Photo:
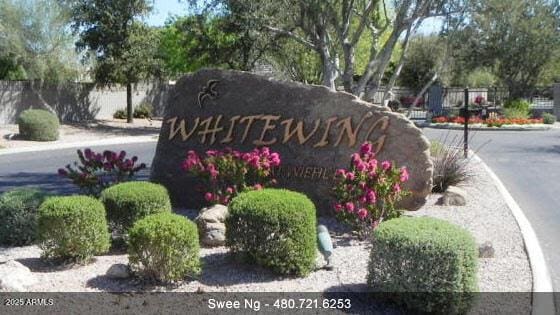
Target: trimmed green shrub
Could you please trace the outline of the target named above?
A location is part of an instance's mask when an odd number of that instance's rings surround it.
[[[85,262],[89,260],[95,255],[108,251],[110,244],[110,236],[105,215],[105,210],[102,203],[96,199],[86,196],[68,196],[66,197],[50,197],[40,206],[38,214],[38,236],[40,243],[40,247],[43,251],[43,258],[49,258]]]
[[[395,293],[394,298],[408,307],[426,312],[457,313],[462,313],[468,310],[471,305],[474,294],[478,289],[477,280],[477,266],[478,252],[475,241],[469,232],[457,226],[442,220],[426,217],[402,217],[384,222],[374,231],[373,246],[371,252],[367,278],[368,284],[374,292],[390,292]]]
[[[46,110],[40,110],[30,109],[22,112],[17,121],[19,128],[19,133],[25,140],[40,141],[54,141],[58,139],[59,133],[59,121],[57,116]]]
[[[47,195],[38,189],[30,188],[21,188],[6,192],[0,196],[0,219],[2,223],[0,226],[0,244],[14,246],[20,246],[32,244],[36,239],[37,227],[37,211],[41,203],[43,202]]]
[[[148,279],[166,282],[180,280],[200,273],[201,267],[199,256],[199,240],[196,224],[182,216],[170,213],[161,213],[148,216],[136,222],[129,231],[128,250],[129,259],[132,269]]]
[[[556,121],[556,116],[552,114],[548,113],[543,113],[542,117],[543,119],[543,123],[546,124],[554,124]]]
[[[107,211],[107,216],[112,228],[119,232],[126,232],[136,221],[149,215],[164,212],[171,212],[171,203],[167,189],[163,186],[158,184],[142,181],[126,182],[112,186],[102,191],[100,199],[104,204]]]
[[[142,119],[146,118],[150,118],[152,117],[153,109],[152,105],[148,103],[144,102],[143,102],[134,109],[133,116],[134,118],[138,118]]]
[[[314,204],[303,194],[281,189],[264,189],[241,193],[233,199],[229,206],[229,214],[226,220],[226,244],[232,252],[250,263],[255,263],[269,268],[278,273],[302,276],[307,275],[314,267],[317,247],[316,242],[316,210]]]
[[[114,112],[113,117],[115,119],[127,119],[127,115],[126,110],[120,109]]]

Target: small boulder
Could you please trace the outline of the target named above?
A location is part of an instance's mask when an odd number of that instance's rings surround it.
[[[488,241],[485,242],[479,246],[479,258],[493,258],[495,253],[492,243]]]
[[[438,205],[439,204],[446,206],[462,206],[466,205],[466,199],[467,195],[466,191],[458,187],[454,186],[449,186],[443,195],[438,201]]]
[[[217,204],[217,205],[202,209],[195,220],[197,224],[200,235],[200,240],[203,245],[210,246],[221,246],[225,245],[225,220],[228,213],[228,209],[226,206]]]
[[[110,266],[110,268],[106,271],[106,275],[108,278],[117,279],[122,279],[129,278],[130,276],[130,268],[125,264],[114,264]]]
[[[0,264],[0,291],[7,292],[25,292],[29,290],[31,286],[35,284],[38,281],[29,268],[18,262],[13,260],[11,260],[4,263]]]

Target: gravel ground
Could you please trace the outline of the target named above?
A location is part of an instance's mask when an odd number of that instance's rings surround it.
[[[0,248],[0,262],[14,259],[29,267],[39,280],[32,290],[39,292],[65,292],[108,291],[115,292],[132,291],[213,292],[359,292],[367,290],[365,283],[370,246],[367,242],[357,241],[333,219],[320,218],[320,222],[329,226],[335,247],[332,262],[336,267],[334,271],[318,270],[301,279],[277,276],[260,267],[240,264],[231,259],[224,247],[201,249],[201,257],[204,265],[202,275],[197,279],[192,279],[174,286],[163,287],[150,285],[134,279],[122,280],[109,279],[104,274],[113,263],[127,263],[127,255],[118,252],[96,257],[94,262],[88,265],[59,267],[51,266],[39,259],[40,251],[37,246],[32,246],[13,248]],[[473,234],[478,243],[491,241],[495,250],[495,258],[480,259],[478,274],[479,278],[479,287],[481,292],[530,292],[532,287],[531,271],[519,229],[505,202],[483,169],[475,161],[470,164],[474,176],[464,188],[468,194],[468,205],[462,207],[440,206],[435,204],[439,194],[431,195],[425,207],[415,212],[410,212],[405,215],[420,216],[430,216],[444,219],[464,227]],[[516,302],[515,311],[530,310],[530,294],[521,296],[515,296]],[[193,218],[194,213],[188,210],[181,213]],[[505,296],[493,296],[500,304]],[[317,264],[322,265],[322,258],[318,256]],[[495,306],[498,310],[503,306]]]
[[[158,135],[161,127],[161,120],[134,119],[134,123],[129,124],[124,120],[113,119],[115,120],[99,120],[88,122],[72,124],[64,124],[60,126],[59,133],[59,140],[46,142],[30,141],[24,140],[18,137],[19,130],[17,124],[0,125],[0,148],[14,148],[36,146],[47,146],[52,144],[78,142],[90,140],[97,140],[115,137],[130,136],[137,136]]]
[[[127,263],[127,256],[122,253],[112,253],[102,256],[95,257],[95,262],[84,266],[76,265],[70,265],[62,267],[48,265],[40,259],[40,249],[36,246],[31,246],[0,249],[0,262],[14,259],[30,268],[40,281],[31,290],[46,292],[67,291],[71,292],[92,291],[114,291],[114,292],[143,290],[192,292],[199,291],[212,292],[216,291],[233,292],[251,291],[256,292],[271,292],[290,291],[313,292],[329,290],[340,291],[365,290],[365,279],[370,245],[366,242],[356,241],[347,233],[332,219],[326,219],[321,222],[332,227],[331,231],[335,230],[339,233],[333,239],[335,249],[333,255],[332,264],[337,267],[334,271],[319,270],[312,273],[306,278],[293,278],[279,277],[263,268],[240,264],[230,257],[225,247],[207,248],[201,248],[201,256],[203,264],[203,272],[199,279],[194,279],[173,287],[152,286],[133,279],[125,281],[118,281],[107,278],[104,274],[113,263]],[[322,256],[318,255],[317,266],[323,265]]]

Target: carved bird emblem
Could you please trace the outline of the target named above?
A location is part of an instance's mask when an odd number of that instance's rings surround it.
[[[206,86],[202,88],[200,92],[198,94],[198,104],[202,109],[205,100],[208,98],[212,99],[216,98],[219,94],[216,90],[216,85],[221,81],[217,80],[209,80]]]

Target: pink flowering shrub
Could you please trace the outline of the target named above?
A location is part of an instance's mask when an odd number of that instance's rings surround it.
[[[400,214],[395,208],[395,203],[408,193],[400,186],[409,179],[408,170],[404,167],[399,168],[391,161],[378,161],[373,152],[371,143],[367,142],[361,145],[360,153],[354,153],[351,157],[350,169],[340,169],[336,171],[334,191],[336,202],[334,207],[337,217],[342,221],[354,227],[363,239],[380,224],[383,219],[396,217]]]
[[[265,147],[259,149],[257,148],[249,152],[242,152],[228,148],[222,151],[212,150],[206,151],[206,157],[200,158],[197,153],[191,150],[187,152],[187,156],[182,165],[182,169],[202,179],[204,188],[203,189],[205,200],[210,204],[214,204],[218,203],[226,205],[240,192],[247,190],[259,190],[267,186],[275,184],[276,180],[271,177],[271,168],[280,165],[280,158],[279,154],[275,152],[271,152],[269,148]]]
[[[126,158],[126,151],[121,151],[118,153],[108,150],[101,153],[97,153],[88,148],[83,151],[77,150],[80,164],[74,161],[74,168],[69,163],[65,168],[61,168],[57,171],[60,176],[68,178],[86,194],[95,196],[99,196],[102,190],[112,185],[131,180],[135,175],[139,171],[147,167],[144,163],[136,165],[138,159],[135,155],[131,159]]]

